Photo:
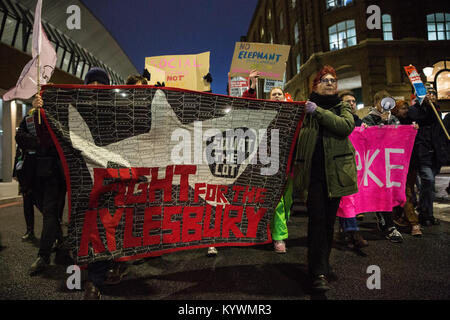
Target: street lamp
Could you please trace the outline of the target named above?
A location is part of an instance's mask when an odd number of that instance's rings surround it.
[[[423,67],[423,72],[424,74],[427,78],[432,75],[434,68],[432,67],[425,67],[424,69]]]

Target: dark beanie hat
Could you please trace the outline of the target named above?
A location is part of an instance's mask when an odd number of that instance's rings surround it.
[[[110,80],[108,75],[104,69],[97,67],[92,67],[87,73],[85,77],[84,84],[89,84],[95,81],[99,82],[99,83],[104,85],[108,85],[110,84]]]

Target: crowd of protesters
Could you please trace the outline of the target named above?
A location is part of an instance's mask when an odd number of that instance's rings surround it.
[[[380,125],[413,125],[418,130],[409,166],[405,192],[406,204],[402,207],[396,207],[390,212],[375,212],[379,228],[384,238],[397,244],[404,241],[399,229],[407,226],[412,236],[420,237],[423,231],[422,227],[440,224],[433,214],[434,189],[435,179],[442,166],[448,162],[449,143],[431,106],[432,102],[441,116],[436,100],[436,92],[430,89],[422,104],[418,102],[411,106],[405,101],[397,101],[395,107],[387,113],[382,107],[382,100],[391,95],[386,91],[377,92],[373,97],[374,105],[369,114],[361,120],[356,114],[357,97],[350,91],[338,91],[336,71],[330,66],[324,66],[317,74],[313,81],[312,92],[304,105],[305,117],[297,141],[293,174],[286,177],[286,187],[273,215],[271,230],[275,253],[287,253],[286,242],[288,235],[287,225],[294,197],[306,204],[308,216],[308,268],[311,279],[311,286],[314,291],[322,292],[330,289],[329,278],[331,274],[329,260],[333,242],[336,236],[334,232],[337,212],[342,197],[358,192],[357,170],[355,159],[355,150],[348,137],[357,126],[366,127]],[[35,238],[33,204],[44,216],[37,259],[31,264],[30,275],[37,275],[49,266],[52,249],[59,246],[63,239],[61,226],[66,190],[66,183],[59,157],[46,126],[38,124],[38,111],[45,103],[38,94],[33,101],[33,109],[22,121],[16,135],[17,148],[14,175],[18,179],[23,200],[26,229],[22,241],[31,241]],[[127,264],[109,260],[90,263],[87,267],[89,280],[85,286],[85,299],[100,299],[102,287],[106,284],[118,284],[127,271]],[[371,244],[361,235],[357,217],[339,218],[337,239],[348,241],[359,249]],[[99,68],[93,68],[86,74],[85,85],[110,85],[107,72]],[[242,96],[248,98],[256,98],[257,70],[249,73],[249,88]],[[273,88],[269,94],[269,99],[275,101],[289,100],[282,88]],[[131,75],[127,80],[126,85],[147,85],[145,75]],[[214,256],[218,254],[216,248],[210,247],[207,254]],[[449,121],[448,114],[444,121],[448,131]],[[342,182],[338,175],[347,177]],[[212,82],[210,74],[206,81]]]

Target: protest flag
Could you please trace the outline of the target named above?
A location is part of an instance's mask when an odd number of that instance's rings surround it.
[[[29,99],[35,94],[40,91],[40,86],[48,82],[54,70],[56,64],[57,56],[55,51],[47,37],[42,27],[41,18],[42,0],[38,0],[35,12],[32,41],[32,59],[27,63],[19,77],[16,86],[6,92],[3,96],[3,101],[8,101],[14,99]]]

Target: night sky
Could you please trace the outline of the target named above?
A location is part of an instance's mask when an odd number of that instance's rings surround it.
[[[257,0],[138,0],[127,1],[119,0],[83,0],[83,2],[106,27],[128,56],[139,72],[144,69],[145,57],[164,55],[187,54],[195,54],[210,51],[210,72],[213,78],[212,87],[213,93],[226,94],[227,74],[230,68],[235,43],[240,41],[240,37],[246,34],[256,7]]]

